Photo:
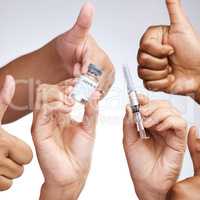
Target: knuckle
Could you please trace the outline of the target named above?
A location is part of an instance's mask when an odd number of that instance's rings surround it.
[[[146,32],[150,32],[155,30],[158,26],[149,26],[146,31]]]
[[[15,172],[15,178],[17,178],[21,176],[22,176],[22,175],[24,171],[24,167],[22,166],[21,166],[17,168]]]
[[[142,51],[143,50],[147,50],[147,49],[151,48],[152,45],[150,40],[144,40],[146,41],[142,41],[141,46]]]
[[[140,65],[144,65],[148,63],[149,59],[149,56],[145,53],[140,53],[139,57],[139,61],[138,59]]]

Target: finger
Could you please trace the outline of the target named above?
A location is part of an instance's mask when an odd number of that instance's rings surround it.
[[[142,94],[138,94],[137,97],[138,95],[138,99],[141,106],[143,106],[149,103],[150,99],[146,96]]]
[[[168,56],[173,54],[174,52],[174,48],[168,45],[163,44],[163,35],[164,27],[160,26],[155,26],[153,27],[149,27],[148,29],[143,36],[140,42],[140,51],[146,52],[146,53],[159,58],[164,58]]]
[[[146,69],[147,68],[141,68],[141,66],[138,70],[138,74],[141,79],[145,81],[155,81],[164,79],[168,77],[169,73],[169,68],[165,68],[165,70],[158,71]]]
[[[153,101],[150,101],[146,104],[142,105],[140,109],[141,112],[144,117],[147,117],[153,114],[153,111],[154,113],[157,109],[161,109],[164,108],[168,109],[172,108],[172,105],[167,101],[155,100],[151,100]],[[177,112],[178,114],[178,111]]]
[[[176,111],[172,108],[159,108],[156,110],[149,116],[145,119],[144,119],[143,123],[145,128],[150,128],[156,126],[157,126],[163,121],[170,117],[178,116]]]
[[[115,79],[115,70],[113,65],[111,64],[113,63],[109,63],[106,65],[104,65],[108,67],[107,68],[103,70],[103,73],[101,77],[100,78],[98,88],[99,91],[102,91],[102,94],[101,99],[107,94],[109,90],[112,86]]]
[[[174,53],[174,49],[169,45],[165,45],[159,42],[158,40],[154,39],[150,39],[145,41],[144,41],[141,46],[140,50],[141,50],[151,55],[152,56],[154,56],[158,58],[166,58],[168,56],[172,55]]]
[[[168,11],[170,18],[171,25],[176,24],[180,24],[187,23],[187,19],[181,5],[181,0],[166,0],[166,4],[167,4]]]
[[[76,82],[76,79],[72,78],[74,79],[68,79],[61,82],[57,84],[59,87],[63,87],[74,86]]]
[[[52,123],[51,125],[52,120],[54,120],[54,116],[57,114],[65,115],[65,118],[70,117],[69,114],[72,110],[72,107],[64,105],[63,104],[62,102],[54,102],[47,104],[43,104],[40,110],[37,112],[34,111],[33,120],[31,131],[34,142],[36,143],[39,141],[43,141],[48,138],[49,138],[49,135],[53,133],[50,130],[49,132],[49,127],[52,127]],[[42,130],[43,134],[40,134]]]
[[[70,33],[73,37],[75,40],[76,38],[78,42],[80,39],[84,39],[87,35],[91,27],[93,19],[94,13],[95,12],[94,9],[93,5],[91,3],[88,3],[84,4],[81,10],[78,18],[75,24],[71,30]]]
[[[87,104],[85,106],[85,110],[82,123],[83,128],[87,131],[86,132],[93,136],[95,133],[96,126],[98,115],[98,103],[99,97],[95,94],[94,94]]]
[[[188,146],[190,153],[193,163],[194,172],[195,176],[199,176],[200,174],[200,142],[199,135],[198,131],[196,127],[191,127],[191,129],[189,131],[188,142]]]
[[[21,140],[13,136],[11,136],[9,137],[9,141],[8,158],[10,158],[14,162],[20,165],[22,165],[27,164],[31,162],[32,158],[33,157],[31,148],[25,143]]]
[[[1,161],[0,171],[0,175],[5,177],[9,179],[13,179],[17,178],[21,176],[24,170],[24,168],[11,160],[6,158],[4,161]]]
[[[81,64],[80,63],[76,63],[74,66],[74,70],[73,73],[74,77],[80,77],[81,75]]]
[[[42,84],[37,91],[36,101],[37,103],[35,107],[35,109],[39,110],[43,104],[46,104],[51,103],[57,101],[61,102],[62,103],[70,106],[73,106],[71,105],[75,103],[71,101],[73,100],[68,96],[72,93],[73,87],[71,86],[66,86],[50,85]],[[65,82],[61,83],[64,84],[64,83]],[[37,106],[39,107],[36,107]]]
[[[167,65],[168,65],[168,61],[167,57],[163,58],[158,58],[147,53],[142,52],[140,51],[138,55],[138,62],[140,66],[150,69],[155,70],[161,70],[166,69]]]
[[[174,75],[168,75],[168,77],[164,79],[160,80],[152,81],[144,81],[144,85],[148,90],[157,91],[163,91],[168,92],[168,88],[174,83],[175,79]]]
[[[0,191],[5,191],[9,189],[12,185],[13,184],[12,180],[9,179],[3,176],[0,176]]]
[[[87,47],[85,47],[85,49],[83,53],[83,57],[82,64],[81,72],[82,74],[86,74],[88,71],[88,67],[90,64],[91,62],[92,64],[91,58],[90,60],[91,56],[90,53]]]
[[[13,77],[9,75],[7,75],[5,79],[5,81],[2,88],[0,92],[0,121],[2,121],[2,119],[14,95],[15,89],[15,81]]]
[[[166,131],[171,129],[177,131],[179,131],[179,135],[177,136],[185,137],[186,135],[187,125],[186,121],[179,116],[173,115],[169,115],[168,117],[161,121],[163,121],[163,122],[159,124],[156,128],[156,130],[161,132]]]
[[[123,142],[125,147],[129,146],[133,144],[139,139],[139,135],[137,131],[136,122],[135,124],[134,116],[132,110],[130,106],[127,106],[126,109],[126,114],[123,121],[123,131],[124,135]]]

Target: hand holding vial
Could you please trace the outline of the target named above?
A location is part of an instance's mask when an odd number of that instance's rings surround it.
[[[95,93],[85,105],[85,110],[82,122],[77,122],[71,118],[70,114],[73,108],[75,102],[70,96],[71,93],[75,84],[75,80],[71,79],[55,85],[50,85],[44,84],[39,86],[37,90],[36,101],[32,129],[32,135],[39,163],[43,173],[45,181],[42,187],[41,192],[40,200],[76,200],[85,184],[90,168],[92,154],[95,138],[95,133],[98,114],[98,109],[99,93]]]

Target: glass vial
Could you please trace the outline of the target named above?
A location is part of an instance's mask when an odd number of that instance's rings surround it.
[[[90,64],[88,68],[88,70],[87,74],[83,75],[81,75],[73,90],[71,95],[76,101],[81,103],[84,104],[89,101],[89,100],[91,96],[95,91],[97,88],[99,84],[99,79],[102,74],[102,70],[100,68],[93,64]]]

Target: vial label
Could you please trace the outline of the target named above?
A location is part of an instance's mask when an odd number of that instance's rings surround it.
[[[92,80],[85,76],[81,76],[78,81],[74,88],[72,93],[72,97],[77,101],[83,103],[88,101],[93,93],[94,93],[98,86],[98,83]]]

